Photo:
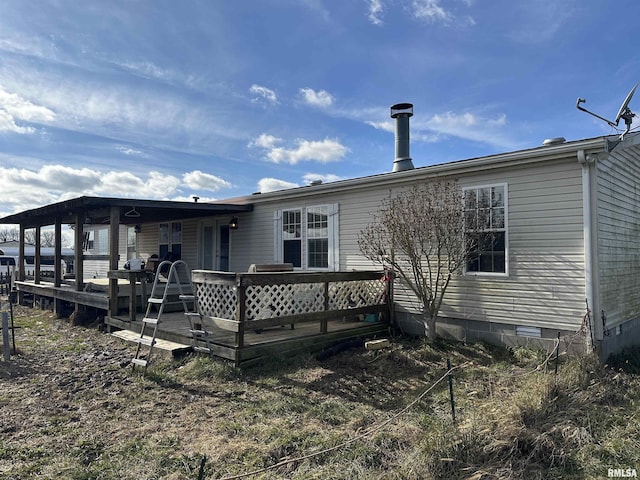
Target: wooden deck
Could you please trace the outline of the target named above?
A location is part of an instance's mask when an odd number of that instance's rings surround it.
[[[319,351],[338,342],[354,339],[375,339],[388,334],[389,307],[392,303],[388,289],[389,278],[382,271],[337,272],[231,273],[195,270],[191,272],[193,284],[193,292],[202,315],[204,327],[209,333],[210,346],[213,355],[233,361],[236,366],[243,366],[258,363],[269,357]],[[117,301],[110,301],[106,281],[90,280],[83,291],[76,291],[73,282],[56,288],[52,283],[16,282],[19,293],[32,295],[34,304],[40,304],[40,308],[61,308],[63,302],[88,306],[106,311],[105,323],[110,330],[126,330],[139,335],[142,326],[144,295],[136,286],[137,308],[131,310],[131,286],[128,281],[119,278],[117,286]],[[158,331],[157,338],[191,347],[193,342],[188,318],[181,309],[173,312],[164,311]],[[196,346],[205,347],[204,340],[199,340]],[[152,334],[150,327],[144,333]]]
[[[293,330],[290,325],[267,328],[258,332],[248,329],[244,335],[244,343],[242,347],[236,346],[236,337],[234,333],[217,327],[212,323],[205,320],[205,328],[209,331],[213,354],[218,357],[233,361],[236,366],[248,366],[258,363],[266,358],[281,355],[293,355],[306,352],[318,352],[331,345],[341,341],[360,338],[365,339],[379,338],[388,334],[388,325],[382,321],[366,322],[353,317],[327,321],[327,333],[321,333],[319,323],[298,323]],[[188,320],[182,312],[164,313],[158,329],[157,338],[189,346],[193,345]],[[128,330],[139,334],[142,325],[141,321],[130,322],[127,315],[105,317],[105,324],[112,328]],[[151,334],[151,330],[147,329],[145,333]],[[198,346],[205,346],[203,342]]]
[[[108,310],[110,306],[109,301],[109,296],[106,287],[107,283],[107,279],[92,279],[85,282],[85,289],[81,291],[75,290],[75,281],[66,281],[56,288],[53,282],[43,281],[37,284],[32,281],[16,281],[15,284],[19,292],[23,297],[25,294],[33,296],[34,305],[39,304],[40,300],[45,300],[53,302],[58,300],[75,304],[79,304],[102,310]],[[127,309],[129,302],[131,289],[128,282],[122,280],[118,282],[119,291],[118,296],[118,304],[121,309]],[[137,296],[139,300],[138,305],[142,304],[141,292],[137,291]]]
[[[71,283],[64,284],[56,288],[53,283],[43,281],[39,284],[29,281],[16,281],[17,288],[22,295],[26,294],[33,295],[35,304],[40,299],[59,300],[72,303],[76,303],[104,310],[107,310],[109,302],[108,295],[103,292],[75,291],[75,284]]]

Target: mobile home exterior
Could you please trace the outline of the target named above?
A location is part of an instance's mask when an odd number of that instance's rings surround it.
[[[596,344],[603,358],[627,345],[640,343],[640,259],[638,248],[640,237],[640,136],[630,135],[622,143],[615,137],[602,137],[356,179],[250,196],[234,200],[253,203],[253,211],[239,216],[239,230],[232,232],[230,263],[236,271],[243,271],[252,263],[294,261],[300,270],[348,270],[369,269],[374,266],[359,253],[357,235],[371,220],[382,199],[414,184],[435,177],[455,178],[463,189],[493,195],[505,221],[494,228],[504,241],[492,255],[494,260],[467,270],[453,281],[445,297],[437,328],[440,334],[471,341],[481,339],[512,345],[534,341],[551,344],[560,333],[565,342],[582,342]],[[420,318],[420,304],[408,290],[396,284],[396,322],[407,333],[424,334],[424,327]]]
[[[640,344],[640,271],[640,134],[628,134],[623,141],[612,135],[340,181],[242,197],[209,204],[192,204],[118,199],[82,198],[9,217],[13,222],[32,221],[44,223],[70,206],[80,211],[90,206],[125,209],[131,204],[150,209],[158,221],[128,217],[124,210],[110,218],[120,231],[108,235],[120,249],[109,248],[108,268],[121,268],[127,259],[173,254],[194,269],[246,272],[252,264],[291,263],[299,271],[347,271],[380,268],[363,257],[358,248],[358,235],[379,208],[383,198],[433,178],[455,179],[466,192],[491,198],[496,220],[490,229],[500,241],[477,262],[453,280],[445,296],[436,330],[442,335],[470,341],[481,339],[509,345],[533,342],[552,345],[560,333],[564,346],[569,343],[596,346],[603,359],[628,345]],[[405,333],[424,334],[419,301],[397,280],[395,286],[395,322]]]

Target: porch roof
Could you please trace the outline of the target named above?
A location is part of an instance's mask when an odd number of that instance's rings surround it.
[[[0,218],[0,224],[19,224],[27,228],[50,225],[55,223],[56,219],[60,219],[61,223],[74,224],[77,214],[84,214],[87,223],[100,224],[109,222],[111,207],[118,207],[120,211],[120,223],[127,225],[172,221],[200,217],[236,214],[253,210],[253,204],[247,203],[208,203],[150,200],[104,197],[81,196],[73,199],[51,204]]]

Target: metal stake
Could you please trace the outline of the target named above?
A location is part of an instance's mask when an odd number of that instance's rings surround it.
[[[450,398],[451,410],[453,422],[454,423],[456,422],[455,409],[454,395],[453,390],[453,377],[451,371],[450,373],[451,367],[451,365],[450,358],[447,358],[447,368],[449,372],[448,377],[449,388]]]

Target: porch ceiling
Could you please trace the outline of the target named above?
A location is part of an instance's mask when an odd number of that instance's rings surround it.
[[[120,223],[127,225],[173,221],[192,218],[236,214],[253,210],[253,204],[242,204],[206,203],[150,200],[84,196],[77,198],[40,207],[0,218],[0,224],[19,224],[27,228],[51,225],[59,218],[61,223],[70,224],[75,223],[76,214],[83,214],[87,220],[83,223],[101,224],[109,222],[111,207],[118,207],[120,212]]]

